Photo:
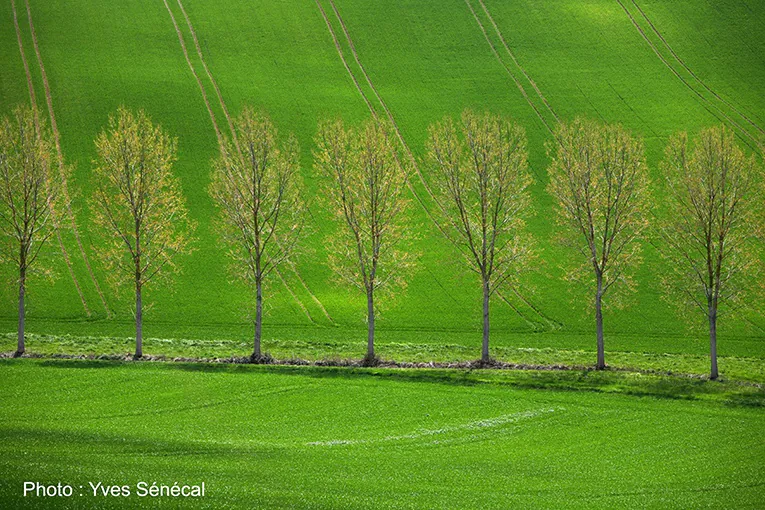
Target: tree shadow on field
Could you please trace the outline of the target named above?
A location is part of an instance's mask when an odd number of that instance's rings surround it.
[[[383,381],[470,387],[474,386],[501,387],[511,390],[527,390],[565,392],[582,392],[625,395],[673,400],[698,400],[715,401],[731,407],[765,407],[765,389],[759,386],[728,381],[719,382],[685,376],[648,374],[611,370],[514,370],[399,368],[374,368],[303,365],[262,365],[227,363],[172,362],[139,362],[112,360],[54,360],[38,360],[37,365],[69,369],[92,369],[117,368],[204,374],[221,374],[243,376],[267,375],[331,380],[362,381]]]
[[[470,376],[471,371],[465,370],[403,369],[386,369],[346,367],[335,367],[288,365],[211,364],[199,363],[169,363],[162,365],[163,369],[205,373],[250,374],[264,374],[306,377],[320,379],[371,380],[395,380],[399,381],[473,386],[483,382]]]
[[[646,374],[609,370],[602,371],[588,370],[498,370],[382,368],[336,367],[273,365],[224,365],[187,363],[177,364],[165,364],[162,368],[195,372],[210,372],[240,374],[268,374],[281,376],[356,381],[391,381],[408,383],[437,384],[468,387],[475,386],[486,386],[503,387],[509,389],[566,392],[582,392],[625,395],[673,400],[707,400],[716,401],[732,407],[765,407],[765,389],[756,386],[731,382],[717,382],[699,378]]]
[[[95,369],[118,368],[126,366],[126,362],[110,360],[54,360],[45,360],[38,363],[39,366],[72,369]]]
[[[117,434],[105,432],[88,431],[81,428],[74,430],[46,429],[35,426],[14,426],[8,427],[0,426],[0,439],[6,445],[16,445],[33,444],[44,449],[49,445],[58,450],[65,449],[61,453],[66,456],[78,452],[88,456],[98,453],[117,455],[143,456],[148,455],[159,457],[177,455],[232,455],[238,452],[253,454],[253,448],[246,452],[242,452],[240,448],[225,444],[194,441],[182,439],[174,440],[167,437],[143,437],[136,435]],[[254,450],[266,453],[283,449],[287,447],[269,443],[248,443],[255,445]]]
[[[24,498],[21,488],[24,481],[33,480],[54,484],[61,480],[75,487],[82,485],[84,494],[88,495],[90,488],[87,482],[136,486],[139,481],[149,482],[153,480],[170,485],[177,479],[182,484],[194,485],[204,481],[208,487],[210,502],[205,507],[249,508],[253,506],[252,496],[247,490],[222,492],[216,489],[232,485],[232,471],[220,468],[232,462],[250,466],[257,465],[266,459],[284,459],[295,448],[286,444],[246,442],[246,446],[179,439],[172,439],[172,427],[165,423],[166,435],[142,436],[135,431],[121,434],[83,430],[79,425],[69,422],[70,430],[56,430],[32,424],[28,426],[0,426],[0,508],[131,508],[158,507],[185,508],[192,503],[157,497],[157,502],[149,504],[134,491],[126,498],[81,498],[79,505],[74,505],[66,498],[38,498],[38,504],[31,498]],[[246,487],[247,480],[243,473],[238,480],[239,486]],[[33,457],[22,455],[32,453]]]

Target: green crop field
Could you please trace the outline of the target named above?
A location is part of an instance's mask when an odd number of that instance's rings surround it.
[[[660,280],[667,268],[648,238],[641,240],[643,260],[627,308],[605,310],[605,350],[610,370],[595,373],[595,323],[590,290],[567,281],[561,264],[575,252],[554,241],[553,199],[547,192],[548,143],[557,122],[583,117],[622,125],[644,140],[655,212],[664,213],[661,163],[669,136],[724,124],[735,132],[738,144],[762,166],[765,131],[765,2],[750,0],[376,0],[127,0],[114,2],[15,0],[0,3],[0,118],[33,97],[42,118],[57,125],[62,156],[72,172],[68,184],[73,221],[65,220],[47,248],[56,277],[52,280],[29,276],[26,319],[28,356],[45,359],[0,360],[0,508],[154,505],[157,499],[88,496],[89,484],[206,483],[208,491],[196,507],[428,508],[519,507],[756,507],[764,502],[765,310],[721,316],[718,337],[722,382],[708,381],[709,341],[703,315],[688,324],[662,296]],[[299,256],[271,276],[266,288],[262,348],[283,364],[357,365],[366,348],[365,296],[337,284],[328,266],[327,238],[338,226],[319,193],[322,181],[313,165],[317,123],[335,117],[355,126],[374,114],[394,122],[406,154],[413,154],[407,218],[419,260],[405,290],[383,304],[376,331],[377,353],[388,364],[386,368],[250,366],[195,361],[239,362],[252,351],[252,293],[231,276],[226,251],[214,224],[215,207],[208,191],[212,160],[218,155],[217,129],[229,136],[229,121],[249,105],[268,113],[284,139],[291,132],[297,137],[310,221]],[[465,108],[508,116],[526,128],[533,209],[528,225],[539,257],[519,288],[501,288],[491,302],[491,355],[503,365],[527,370],[472,370],[481,348],[481,287],[437,227],[425,146],[429,125],[449,115],[456,119]],[[112,290],[95,254],[89,204],[96,137],[120,105],[143,110],[179,142],[175,173],[197,229],[192,253],[176,260],[182,271],[170,285],[148,286],[144,294],[144,350],[150,362],[127,362],[135,329],[132,295]],[[12,266],[0,266],[0,359],[15,351],[18,290]],[[83,485],[84,497],[24,499],[20,489],[27,480]],[[182,507],[186,500],[161,499],[159,504]]]
[[[335,2],[184,2],[170,1],[103,3],[75,1],[63,7],[33,0],[29,1],[40,57],[36,56],[25,2],[15,2],[19,33],[37,103],[47,114],[42,62],[66,160],[74,168],[70,185],[81,243],[92,268],[92,279],[72,231],[62,234],[88,313],[61,257],[56,263],[58,276],[55,282],[30,280],[28,322],[31,332],[129,336],[132,316],[130,299],[116,299],[91,251],[87,205],[95,137],[119,104],[144,109],[179,141],[178,171],[192,216],[199,224],[195,253],[179,261],[184,271],[172,289],[149,287],[145,331],[149,337],[236,339],[249,337],[248,292],[229,278],[225,253],[210,223],[214,208],[207,192],[211,160],[218,150],[211,115],[224,133],[228,130],[223,106],[235,116],[246,103],[269,112],[282,134],[293,132],[301,143],[301,160],[309,196],[315,196],[317,180],[312,167],[313,138],[319,118],[340,117],[354,123],[370,115],[370,109],[393,117],[416,158],[422,159],[428,124],[468,107],[509,115],[525,127],[529,141],[535,212],[529,226],[538,243],[541,263],[522,289],[506,289],[492,302],[494,345],[591,349],[593,327],[584,290],[562,280],[559,261],[570,254],[552,240],[551,199],[544,190],[548,160],[544,146],[556,117],[567,120],[579,115],[621,123],[644,138],[655,181],[667,136],[680,130],[694,131],[723,121],[735,129],[748,151],[765,125],[765,42],[757,35],[765,10],[759,2],[620,2],[608,0],[583,2],[402,2],[391,8],[388,4],[339,0]],[[409,218],[419,237],[420,264],[405,293],[386,306],[379,326],[380,342],[443,342],[477,345],[480,322],[480,286],[458,260],[425,211],[434,207],[419,177],[413,177],[413,188],[422,203],[414,199]],[[313,234],[303,243],[312,249],[272,282],[267,292],[265,339],[344,340],[365,328],[363,297],[332,283],[322,239],[335,227],[320,200],[311,204]],[[660,297],[658,278],[662,268],[653,248],[647,244],[637,292],[628,310],[606,313],[607,349],[705,353],[702,331],[689,329]],[[30,98],[9,3],[1,5],[0,112]],[[721,354],[762,355],[765,318],[761,312],[721,322]],[[11,285],[0,300],[0,317],[7,331],[14,329],[15,295]],[[115,316],[108,320],[104,301]]]
[[[763,398],[734,386],[647,376],[616,377],[612,374],[520,373],[377,370],[165,364],[118,364],[111,362],[4,360],[0,365],[4,380],[3,419],[0,423],[0,505],[9,509],[24,503],[26,508],[75,507],[109,508],[128,505],[265,508],[335,508],[680,507],[717,506],[735,508],[757,507],[762,501],[765,416],[756,405]],[[137,484],[197,484],[205,481],[205,498],[140,497]],[[69,484],[75,494],[69,498],[20,496],[25,480]],[[131,496],[93,496],[90,484],[129,485]]]

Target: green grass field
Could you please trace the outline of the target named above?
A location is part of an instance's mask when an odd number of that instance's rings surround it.
[[[301,144],[303,169],[310,196],[317,190],[311,155],[317,120],[330,115],[357,122],[374,110],[394,118],[414,155],[421,158],[428,125],[446,115],[457,115],[465,106],[510,115],[527,129],[536,215],[529,224],[539,243],[541,264],[523,289],[505,289],[493,304],[493,330],[497,344],[536,347],[558,344],[574,349],[590,348],[592,324],[585,293],[560,279],[559,261],[570,255],[552,241],[551,198],[545,193],[547,124],[581,115],[622,123],[645,139],[649,163],[659,179],[657,167],[667,136],[679,130],[695,131],[723,120],[736,129],[742,144],[752,144],[764,123],[765,46],[756,29],[765,19],[765,8],[758,2],[641,2],[606,0],[583,2],[502,2],[469,0],[401,2],[394,7],[350,0],[320,1],[326,20],[316,3],[268,2],[256,5],[234,1],[186,1],[189,24],[177,2],[68,3],[65,9],[33,0],[30,8],[66,160],[73,165],[72,193],[84,252],[90,256],[87,204],[93,139],[119,104],[144,109],[179,140],[178,170],[193,218],[199,222],[197,250],[181,262],[184,272],[171,292],[164,288],[149,289],[147,299],[155,305],[145,316],[147,336],[234,340],[249,336],[246,289],[228,280],[226,257],[209,223],[214,210],[206,189],[217,142],[202,90],[218,125],[227,130],[222,104],[235,116],[246,102],[269,111],[282,133],[294,132]],[[379,326],[381,341],[439,342],[436,331],[464,337],[459,343],[476,343],[481,319],[479,290],[419,204],[411,212],[411,223],[420,236],[421,263],[406,292],[387,307]],[[334,225],[320,203],[312,204],[314,234],[304,242],[311,251],[268,288],[265,336],[286,331],[302,340],[363,329],[363,297],[331,284],[322,239]],[[90,259],[95,277],[115,318],[109,319],[71,232],[63,233],[76,277],[91,315],[87,315],[63,260],[56,261],[59,276],[56,282],[30,281],[28,326],[34,332],[118,336],[131,334],[131,303],[107,289],[97,261]],[[630,309],[606,313],[607,347],[637,341],[636,350],[704,352],[703,330],[690,330],[659,297],[658,281],[661,265],[650,245],[646,247],[646,262],[639,275],[640,288]],[[0,68],[0,113],[29,98],[10,5],[0,6]],[[739,355],[735,343],[747,342],[746,355],[761,355],[765,316],[757,311],[742,319],[721,320],[720,351]],[[15,2],[20,34],[38,104],[47,114],[44,87],[24,2]],[[11,332],[15,313],[14,291],[10,284],[0,300],[0,323]],[[419,179],[412,185],[426,207],[434,207]],[[184,41],[198,83],[183,54],[173,18]],[[199,58],[189,26],[193,27],[204,62]],[[333,32],[348,70],[333,43]],[[220,88],[221,104],[210,76]]]
[[[0,116],[33,95],[44,119],[55,115],[65,159],[73,168],[69,187],[77,229],[64,225],[61,234],[69,268],[56,241],[50,244],[56,280],[30,279],[27,300],[27,352],[44,359],[3,359],[15,349],[17,290],[9,267],[0,269],[0,508],[156,507],[275,508],[759,507],[765,499],[765,389],[765,314],[762,309],[720,319],[719,340],[721,382],[706,381],[709,345],[703,322],[688,326],[661,297],[659,279],[664,266],[647,240],[631,307],[605,311],[606,372],[594,373],[595,327],[588,290],[564,282],[560,263],[572,254],[553,241],[552,199],[546,192],[547,142],[555,122],[581,116],[622,124],[643,138],[655,185],[662,180],[659,164],[669,135],[725,123],[749,153],[765,138],[765,1],[554,0],[241,1],[237,0],[67,1],[17,0],[0,3]],[[315,198],[320,184],[311,164],[317,121],[332,116],[357,124],[374,113],[394,119],[423,176],[413,174],[409,219],[422,257],[405,293],[385,305],[377,325],[377,353],[385,360],[414,363],[465,363],[480,357],[481,289],[433,224],[424,147],[429,124],[468,108],[509,115],[527,129],[534,213],[528,225],[539,247],[539,264],[519,289],[504,288],[492,301],[491,354],[501,362],[566,370],[361,369],[336,367],[118,361],[133,350],[132,297],[115,295],[93,255],[88,210],[93,140],[119,105],[144,110],[178,140],[177,172],[193,219],[199,224],[194,253],[178,261],[184,271],[170,288],[148,288],[144,295],[144,353],[162,358],[231,359],[251,353],[250,293],[228,275],[226,255],[211,222],[215,209],[207,192],[211,163],[218,150],[213,121],[227,134],[226,112],[237,116],[246,103],[268,112],[283,136],[292,131],[299,141],[307,197]],[[364,297],[331,282],[324,239],[336,226],[319,199],[311,203],[311,234],[303,241],[307,252],[267,285],[262,348],[280,360],[337,364],[362,357],[366,334]],[[207,484],[203,500],[93,497],[88,482],[134,486],[139,482]],[[23,482],[73,484],[74,498],[23,498]],[[661,209],[661,187],[655,186],[655,204]]]
[[[334,508],[681,507],[714,506],[734,508],[757,507],[762,501],[765,418],[761,394],[754,400],[748,390],[732,384],[613,373],[515,373],[226,366],[179,364],[2,360],[3,402],[0,424],[0,506],[103,508],[129,505],[264,508]],[[137,497],[135,487],[141,481],[161,485],[206,483],[204,499]],[[70,498],[21,497],[24,480],[73,485],[75,495]],[[93,497],[88,482],[132,486],[131,497]]]

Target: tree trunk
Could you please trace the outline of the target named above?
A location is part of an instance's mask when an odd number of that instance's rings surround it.
[[[715,305],[710,305],[709,310],[710,341],[710,363],[711,361],[710,379],[715,381],[718,377],[717,352],[716,326],[717,320],[716,314],[717,312]]]
[[[254,344],[254,348],[252,358],[257,361],[261,356],[261,347],[262,325],[262,283],[259,279],[256,283],[256,314],[255,323]]]
[[[374,300],[374,289],[367,290],[368,318],[368,341],[366,359],[371,362],[375,357],[374,346],[374,333],[375,323]]]
[[[490,329],[489,308],[490,294],[488,281],[483,281],[483,330],[482,353],[481,361],[484,363],[489,363],[489,335]]]
[[[22,267],[20,270],[19,287],[18,318],[18,337],[17,348],[15,356],[19,356],[25,352],[25,290],[26,268]]]
[[[136,283],[136,345],[135,358],[139,358],[142,357],[142,291],[140,283]]]
[[[596,310],[596,319],[597,341],[597,362],[596,369],[599,370],[605,369],[604,339],[602,309],[602,298],[603,292],[602,275],[597,275]]]

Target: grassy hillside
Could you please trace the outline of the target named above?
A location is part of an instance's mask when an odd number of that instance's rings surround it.
[[[0,503],[4,507],[52,508],[57,507],[101,508],[167,505],[204,507],[419,508],[524,508],[756,506],[762,501],[763,414],[737,385],[613,373],[507,373],[387,370],[352,370],[180,364],[1,360],[6,402],[0,413]],[[205,499],[137,498],[136,484],[141,481],[161,485],[206,483]],[[73,485],[74,498],[21,498],[24,480]],[[132,497],[93,497],[88,482],[131,486]]]
[[[178,171],[193,219],[199,221],[197,252],[181,261],[184,272],[173,289],[149,289],[148,299],[156,304],[145,316],[148,337],[248,338],[247,292],[227,276],[225,256],[209,223],[214,210],[206,189],[217,145],[213,121],[226,133],[226,111],[235,116],[246,102],[269,112],[282,133],[294,132],[301,144],[303,169],[310,196],[316,196],[317,184],[310,162],[317,119],[331,115],[356,123],[373,111],[393,118],[415,158],[422,158],[427,126],[446,115],[457,115],[464,107],[511,115],[527,129],[536,215],[529,223],[539,242],[542,264],[519,295],[507,288],[493,304],[493,335],[497,345],[540,347],[592,348],[592,326],[583,295],[560,280],[558,262],[569,254],[551,242],[550,198],[544,191],[547,160],[544,145],[554,121],[582,115],[623,124],[645,139],[649,164],[656,171],[667,136],[679,130],[695,131],[721,121],[736,129],[742,144],[752,145],[765,125],[765,43],[757,30],[765,21],[765,6],[757,2],[675,2],[598,0],[571,2],[473,0],[374,2],[347,0],[311,2],[253,2],[203,0],[101,3],[78,0],[60,6],[37,0],[28,1],[41,58],[37,58],[25,3],[15,0],[15,12],[37,104],[47,116],[43,63],[65,158],[75,168],[71,185],[83,249],[90,256],[86,203],[94,138],[119,104],[143,109],[179,140]],[[451,248],[440,236],[425,210],[433,207],[424,182],[415,177],[411,223],[420,236],[421,268],[403,295],[383,312],[379,341],[478,345],[480,299],[476,282],[456,264]],[[346,339],[364,326],[362,297],[331,284],[322,242],[332,225],[319,200],[311,205],[315,231],[305,243],[312,251],[273,281],[269,290],[264,337],[286,340],[332,341]],[[116,301],[93,259],[94,283],[71,230],[62,235],[85,306],[63,259],[57,262],[59,277],[55,282],[31,282],[28,325],[32,331],[116,336],[131,334],[130,300]],[[649,245],[633,308],[606,316],[607,349],[704,353],[703,333],[689,331],[659,297],[656,282],[661,265]],[[17,103],[30,98],[14,25],[14,9],[6,2],[0,11],[0,112],[5,114]],[[761,312],[744,321],[721,322],[720,354],[760,357],[765,351],[765,317]],[[0,291],[0,325],[11,332],[16,304],[12,285]],[[109,320],[96,284],[116,316]]]

